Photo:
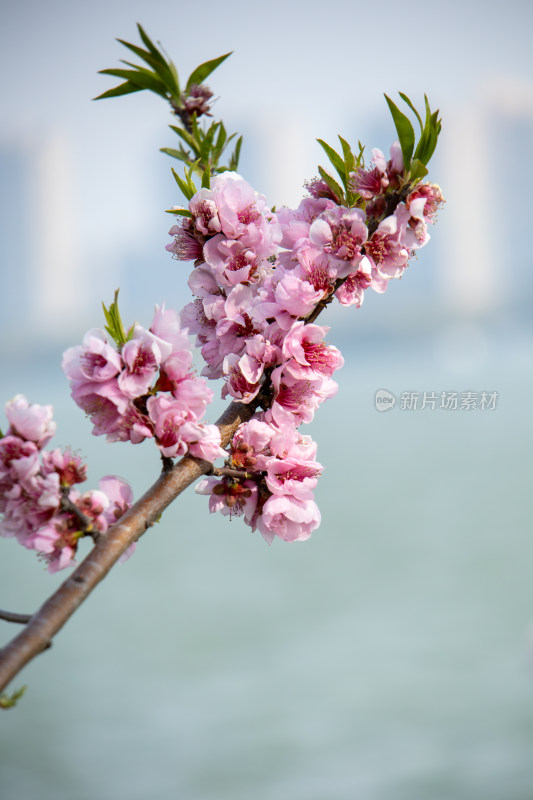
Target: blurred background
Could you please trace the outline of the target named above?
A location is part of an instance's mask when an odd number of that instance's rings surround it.
[[[383,96],[403,91],[421,108],[424,92],[443,117],[443,132],[428,178],[440,184],[447,200],[429,243],[384,296],[367,294],[362,309],[328,309],[329,337],[346,357],[337,397],[324,405],[309,428],[325,468],[317,494],[324,522],[307,544],[266,543],[238,521],[209,516],[204,498],[186,492],[85,604],[55,641],[12,685],[28,684],[27,695],[0,725],[0,795],[7,800],[120,799],[257,800],[529,800],[533,795],[533,547],[530,524],[533,264],[529,239],[533,133],[532,5],[528,2],[380,3],[243,3],[94,0],[89,4],[20,2],[0,4],[1,125],[0,130],[0,384],[4,400],[21,391],[33,402],[55,404],[58,445],[78,448],[89,460],[89,487],[106,473],[122,474],[140,495],[159,471],[155,448],[109,445],[90,436],[91,426],[70,400],[60,365],[62,351],[102,324],[101,300],[108,303],[119,285],[124,321],[150,323],[155,302],[178,308],[189,302],[188,265],[174,261],[164,249],[172,220],[164,210],[181,201],[169,168],[176,163],[158,149],[176,144],[165,103],[145,93],[91,103],[116,81],[96,73],[129,56],[114,38],[137,43],[136,21],[165,46],[184,79],[201,61],[235,50],[208,82],[219,98],[214,111],[230,130],[245,134],[240,171],[274,205],[298,205],[304,184],[324,161],[316,136],[334,144],[337,134],[387,151],[396,135]],[[3,540],[0,561],[0,608],[31,613],[61,580],[12,540]],[[420,408],[423,393],[496,393],[495,407],[468,411]],[[397,404],[385,414],[375,410],[375,393],[382,388],[396,396]],[[417,410],[401,409],[403,392],[420,396]],[[15,631],[0,622],[2,643]]]

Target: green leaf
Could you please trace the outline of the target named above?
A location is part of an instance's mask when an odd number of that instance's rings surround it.
[[[329,145],[324,141],[318,138],[317,141],[325,151],[330,161],[338,173],[342,180],[344,179],[345,167],[344,161],[338,153]]]
[[[183,150],[176,150],[172,148],[166,148],[162,147],[164,148],[160,148],[160,152],[162,152],[187,164],[190,164],[191,162],[190,154],[187,153]]]
[[[356,166],[356,162],[350,146],[348,142],[344,138],[339,135],[338,137],[340,141],[343,151],[345,168],[346,186],[349,177],[349,173],[354,171]]]
[[[174,207],[165,211],[167,212],[165,213],[170,213],[176,215],[192,218],[192,213],[187,209],[179,207]]]
[[[428,172],[428,170],[424,163],[416,158],[412,158],[409,175],[410,181],[417,182],[426,176]]]
[[[141,89],[147,89],[156,93],[166,98],[167,92],[163,83],[158,77],[151,73],[140,68],[134,70],[112,69],[101,70],[98,74],[106,74],[118,77],[123,78]]]
[[[393,119],[401,146],[405,170],[408,171],[414,147],[415,137],[413,126],[407,117],[403,114],[389,97],[385,95],[386,100],[389,106]]]
[[[438,110],[432,113],[426,96],[425,95],[426,117],[425,124],[417,147],[414,156],[422,162],[427,165],[436,147],[438,138],[441,128],[441,122],[438,118]]]
[[[218,123],[213,123],[206,132],[201,143],[200,150],[201,156],[204,161],[206,161],[209,159],[211,152],[213,139],[215,134]]]
[[[215,145],[215,152],[221,153],[223,149],[226,142],[227,136],[225,128],[221,120],[218,124],[218,132],[217,139]]]
[[[184,129],[173,125],[168,126],[188,144],[190,148],[194,151],[197,156],[200,156],[200,149],[197,142],[193,136],[193,135]]]
[[[423,125],[422,120],[419,113],[411,101],[408,96],[401,92],[399,92],[399,95],[410,108],[416,116],[420,127],[421,133],[423,129]]]
[[[94,100],[104,99],[124,95],[130,93],[141,91],[141,87],[132,85],[128,80],[114,88],[109,90],[94,98]]]
[[[137,28],[140,36],[143,42],[153,55],[156,56],[160,55],[158,50],[148,36],[142,27],[138,22],[137,24]]]
[[[202,188],[210,189],[210,183],[211,173],[210,166],[211,165],[207,164],[202,176],[202,180],[201,184]]]
[[[186,91],[188,92],[193,84],[199,85],[228,57],[232,54],[232,50],[224,55],[209,61],[203,63],[194,70],[189,77],[186,86]]]
[[[193,162],[188,170],[186,168],[184,175],[185,179],[182,179],[172,167],[172,173],[180,189],[188,201],[197,193],[197,189],[192,179],[192,174],[195,168],[198,166],[200,159],[196,160],[198,161]]]
[[[336,196],[338,200],[342,203],[344,199],[344,193],[342,189],[332,176],[328,173],[319,165],[318,170],[322,178],[326,183],[330,189]]]
[[[233,153],[230,159],[229,164],[229,171],[236,171],[238,167],[238,163],[239,161],[242,142],[243,138],[241,134],[238,139]]]

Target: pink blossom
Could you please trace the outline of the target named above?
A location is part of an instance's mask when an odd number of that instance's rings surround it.
[[[195,227],[193,220],[187,217],[181,217],[169,231],[169,235],[174,237],[173,241],[166,245],[165,249],[173,254],[176,259],[184,261],[190,261],[201,262],[203,259],[203,245],[204,237]]]
[[[220,479],[209,477],[200,481],[195,488],[196,494],[209,495],[209,509],[211,513],[220,512],[231,517],[236,516],[243,516],[247,522],[251,519],[256,509],[258,497],[257,485],[255,481],[247,480],[240,482],[227,477]]]
[[[85,481],[87,476],[87,470],[80,457],[72,453],[68,448],[63,452],[59,447],[52,451],[44,451],[42,455],[42,465],[44,475],[54,472],[58,474],[61,486],[71,486]]]
[[[6,404],[5,409],[6,416],[10,424],[9,434],[16,435],[33,442],[41,449],[52,437],[56,430],[56,423],[52,420],[53,414],[53,409],[52,405],[44,406],[36,404],[30,405],[25,397],[19,394]]]
[[[377,229],[365,245],[365,251],[377,271],[377,277],[387,279],[400,277],[405,268],[410,253],[403,242],[402,231],[397,215],[392,215],[381,221]]]
[[[262,507],[262,513],[254,518],[253,522],[266,541],[270,544],[276,536],[286,541],[302,541],[307,539],[320,524],[321,518],[319,510],[314,500],[308,498],[304,500],[288,495],[271,495]]]
[[[105,332],[99,329],[92,329],[84,336],[82,345],[69,348],[63,353],[62,368],[70,382],[105,382],[119,374],[122,369],[122,360],[120,355],[109,343]]]
[[[283,207],[277,210],[276,215],[281,227],[282,235],[280,246],[289,249],[293,249],[301,239],[309,239],[309,230],[311,225],[314,221],[322,212],[335,207],[335,203],[329,198],[303,198],[297,209],[293,210]]]
[[[172,389],[172,396],[177,401],[185,408],[193,421],[196,421],[202,417],[208,405],[212,402],[214,395],[213,391],[208,385],[205,379],[196,377],[194,374],[190,373],[183,379],[176,382]]]
[[[425,220],[432,223],[434,222],[438,209],[444,202],[441,189],[437,184],[432,184],[427,183],[423,184],[418,184],[408,196],[406,199],[406,206],[410,211],[412,216],[420,219],[420,211],[413,213],[411,206],[417,200],[421,199],[425,201],[422,208],[422,212]]]
[[[80,535],[77,522],[71,514],[63,514],[55,517],[47,524],[43,526],[31,536],[26,546],[39,551],[48,565],[48,571],[53,573],[75,564],[74,557]]]
[[[133,336],[122,348],[122,356],[125,366],[118,378],[119,389],[128,397],[134,399],[146,394],[154,382],[160,366],[170,355],[172,351],[172,345],[136,324]]]
[[[183,437],[181,429],[184,424],[189,421],[195,421],[186,406],[176,400],[162,396],[148,398],[147,409],[154,426],[154,432],[156,439],[156,443],[163,456],[172,458],[186,454],[187,450],[187,444]]]
[[[366,289],[372,285],[372,264],[365,255],[361,261],[356,272],[349,274],[343,283],[335,293],[335,295],[341,304],[346,305],[353,305],[360,307],[364,299],[364,293]]]
[[[324,468],[317,462],[302,461],[297,459],[286,459],[286,460],[271,458],[268,462],[265,481],[271,494],[282,495],[288,495],[303,500],[310,499],[312,490],[316,487],[318,478]]]
[[[201,233],[205,235],[212,235],[220,232],[221,228],[221,224],[218,213],[218,208],[214,192],[205,188],[201,188],[189,202],[189,210],[191,211],[196,229]]]
[[[32,441],[27,441],[19,437],[12,434],[7,434],[0,439],[0,481],[11,474],[12,464],[20,459],[38,453],[37,445]]]
[[[259,376],[257,380],[248,380],[241,367],[243,365],[248,376],[253,378],[254,369],[258,362],[252,362],[248,356],[241,357],[236,354],[231,354],[224,358],[223,369],[226,383],[222,390],[222,397],[226,397],[228,393],[234,398],[245,403],[251,402],[257,395],[260,389]]]
[[[337,271],[337,277],[342,278],[354,271],[362,257],[361,249],[367,238],[368,232],[365,223],[365,213],[359,208],[348,209],[341,206],[325,212],[313,222],[310,229],[309,236],[312,243],[321,247],[330,257]]]
[[[240,241],[232,239],[227,239],[221,235],[217,235],[209,240],[204,247],[204,257],[206,262],[215,272],[218,282],[223,286],[231,287],[241,283],[258,280],[261,261],[254,252],[254,251]]]
[[[109,475],[100,479],[99,484],[100,490],[107,496],[109,503],[107,507],[103,512],[109,525],[113,524],[131,507],[133,500],[133,492],[129,484],[123,479],[117,476]]]
[[[280,428],[289,425],[297,425],[311,421],[318,406],[325,400],[335,395],[338,388],[336,382],[329,378],[313,380],[299,380],[286,371],[284,366],[274,369],[271,377],[275,392],[274,401],[267,415],[267,421],[273,420]]]
[[[360,167],[350,174],[350,188],[354,191],[359,193],[364,200],[369,200],[386,190],[389,180],[386,174],[376,166],[370,170],[366,170]]]
[[[207,425],[191,422],[187,422],[182,426],[181,431],[182,438],[187,442],[189,454],[212,463],[218,458],[224,458],[227,454],[221,447],[221,437],[219,428],[214,424]]]
[[[324,343],[323,339],[329,328],[311,324],[306,325],[301,321],[296,321],[288,332],[283,345],[283,355],[287,361],[283,368],[295,378],[313,380],[332,376],[334,371],[342,367],[344,361],[340,352],[336,347]]]

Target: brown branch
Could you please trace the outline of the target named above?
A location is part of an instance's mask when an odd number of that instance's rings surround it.
[[[77,568],[45,602],[41,608],[29,619],[25,628],[0,651],[0,692],[4,689],[14,676],[31,660],[50,645],[51,640],[109,571],[125,551],[144,534],[173,500],[199,477],[212,469],[212,463],[185,455],[171,470],[164,471],[153,485],[105,535],[100,537],[89,554]],[[217,422],[221,435],[222,447],[227,446],[238,426],[252,417],[257,407],[257,403],[244,404],[233,401]]]

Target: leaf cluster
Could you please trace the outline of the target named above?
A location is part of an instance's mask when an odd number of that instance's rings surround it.
[[[118,305],[118,298],[119,290],[117,289],[114,295],[114,300],[107,309],[104,303],[102,303],[104,314],[107,323],[105,329],[117,345],[119,349],[128,341],[132,339],[135,326],[131,326],[126,333],[121,317]]]
[[[209,185],[210,176],[224,171],[237,169],[242,142],[242,136],[236,139],[234,148],[225,166],[220,161],[230,142],[238,136],[235,132],[229,136],[222,121],[213,122],[205,129],[198,125],[198,118],[203,112],[190,111],[187,107],[187,100],[193,87],[199,87],[203,82],[231,53],[227,53],[214,59],[202,63],[191,72],[184,86],[181,86],[176,65],[151,40],[139,23],[137,27],[144,48],[119,39],[119,43],[130,50],[144,62],[143,66],[122,60],[126,68],[103,69],[100,73],[124,79],[122,83],[95,98],[106,99],[144,90],[152,91],[170,103],[173,113],[182,124],[173,124],[169,126],[180,139],[178,148],[164,147],[161,151],[182,162],[202,177],[202,185]],[[190,183],[186,168],[185,185]]]
[[[415,149],[415,131],[410,120],[386,94],[385,97],[393,118],[402,151],[405,170],[411,182],[419,180],[427,174],[427,165],[432,156],[437,144],[438,137],[441,131],[441,121],[439,117],[439,110],[432,112],[426,95],[424,95],[425,105],[425,121],[422,123],[422,117],[406,94],[399,92],[400,97],[414,114],[420,127],[420,136]]]
[[[342,155],[321,139],[316,139],[324,150],[340,179],[341,184],[329,173],[320,166],[318,168],[320,176],[342,205],[349,207],[355,206],[360,196],[351,189],[350,184],[350,174],[360,167],[362,163],[364,148],[360,141],[358,144],[359,150],[357,157],[353,154],[350,146],[346,140],[339,135],[338,137],[342,148]]]

